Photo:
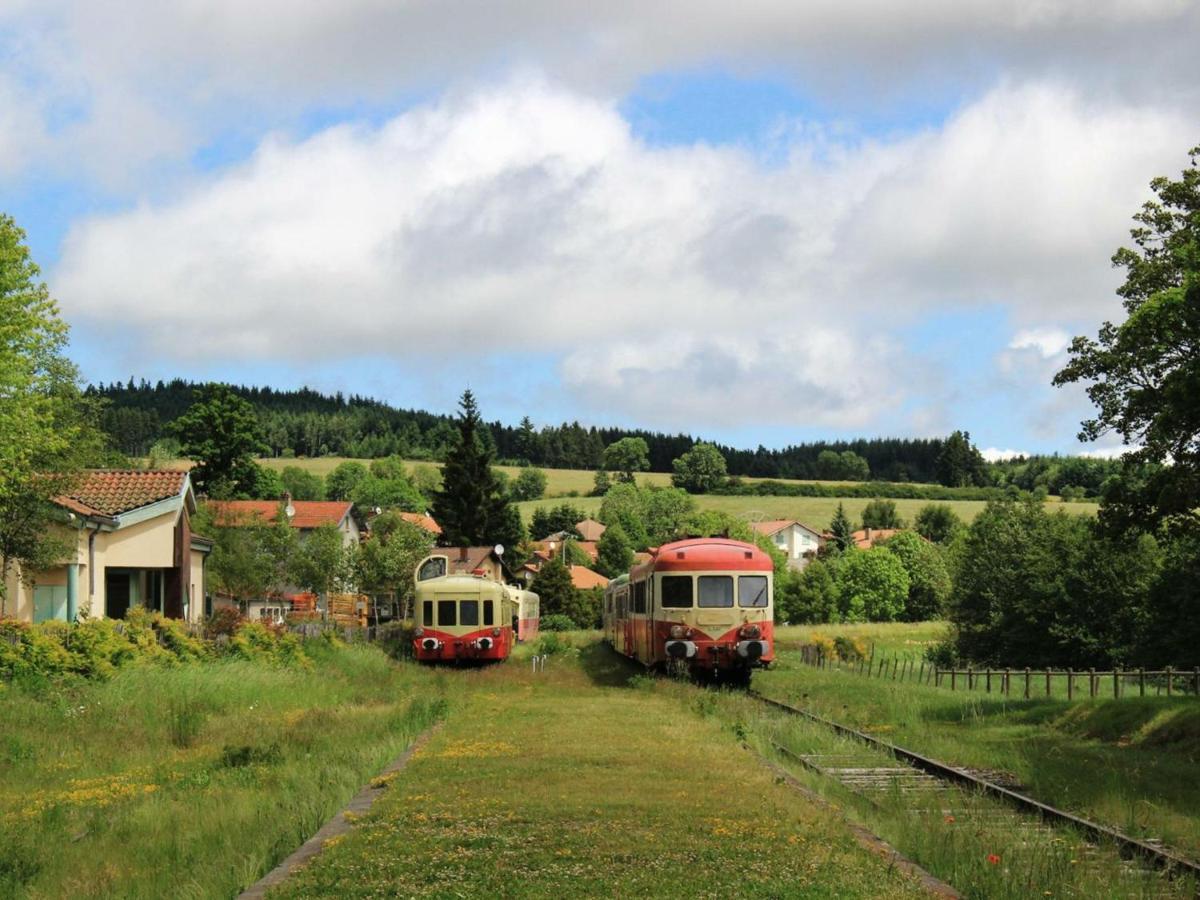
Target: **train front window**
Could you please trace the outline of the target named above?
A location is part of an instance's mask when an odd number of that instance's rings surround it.
[[[661,604],[662,608],[691,608],[693,604],[693,582],[691,576],[662,576]]]
[[[738,585],[739,605],[744,608],[765,608],[768,604],[769,597],[768,590],[768,580],[766,576],[740,576]]]
[[[698,580],[698,605],[702,608],[728,608],[734,606],[734,588],[732,576],[700,576]]]
[[[440,600],[438,603],[438,624],[441,626],[455,626],[457,623],[456,613],[457,607],[457,601],[451,600]]]
[[[479,623],[479,601],[475,600],[465,600],[460,602],[460,625],[465,626],[477,626]]]
[[[483,603],[483,623],[486,627],[494,624],[494,601],[490,600],[485,600]]]
[[[423,626],[433,626],[434,622],[433,615],[433,601],[427,601],[429,600],[423,602],[422,621]]]
[[[446,573],[447,559],[443,556],[436,556],[426,560],[421,566],[417,578],[418,582],[444,576]]]

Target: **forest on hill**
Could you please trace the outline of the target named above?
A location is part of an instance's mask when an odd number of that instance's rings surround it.
[[[310,389],[276,390],[269,387],[233,386],[233,391],[251,403],[258,415],[267,455],[279,457],[342,456],[360,458],[400,457],[441,461],[456,432],[451,415],[399,408],[377,400],[355,395],[326,395]],[[947,441],[940,438],[864,438],[851,440],[798,443],[780,449],[731,447],[718,444],[730,475],[760,478],[931,483],[939,481],[938,462]],[[611,427],[588,427],[575,422],[536,427],[527,415],[518,426],[489,421],[483,435],[493,446],[498,462],[555,468],[593,470],[600,468],[605,447],[622,438],[637,437],[646,440],[650,471],[671,472],[672,462],[701,440],[693,436]],[[178,379],[156,383],[128,381],[89,386],[87,394],[104,400],[103,425],[118,449],[129,456],[145,456],[157,442],[174,438],[170,425],[188,409],[200,384]],[[1039,457],[984,465],[980,458],[975,483],[982,485],[1014,484],[1030,491],[1040,486],[1057,495],[1064,487],[1080,489],[1081,495],[1094,496],[1115,467],[1110,461],[1067,457]]]

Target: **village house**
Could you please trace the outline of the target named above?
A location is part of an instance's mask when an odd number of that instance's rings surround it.
[[[541,567],[562,552],[563,543],[560,539],[534,543],[535,548],[529,560],[517,570],[517,576],[526,587],[530,585]],[[574,588],[585,590],[595,587],[607,587],[609,580],[599,573],[582,565],[570,564],[568,566]],[[592,552],[588,553],[592,559],[596,559],[595,544],[591,543]],[[590,542],[572,541],[576,547]]]
[[[93,470],[85,472],[74,489],[54,500],[62,512],[61,536],[66,537],[71,547],[60,564],[36,573],[11,572],[6,584],[7,598],[3,614],[34,623],[50,620],[73,621],[78,617],[123,618],[130,608],[141,606],[169,617],[198,623],[204,614],[205,560],[213,546],[212,541],[191,531],[191,518],[197,505],[188,473],[179,471],[137,470]]]
[[[209,501],[216,524],[225,527],[254,523],[271,523],[283,511],[289,525],[298,532],[301,542],[319,526],[334,525],[341,534],[343,545],[347,547],[357,545],[363,536],[354,514],[353,504],[348,501],[307,501],[293,500],[287,493],[278,501],[258,500]],[[291,613],[316,613],[321,600],[312,593],[302,592],[294,585],[284,587],[278,595],[248,599],[242,612],[249,618],[281,623]],[[222,595],[214,597],[213,608],[238,606],[234,598]]]
[[[400,518],[407,522],[418,526],[436,536],[440,536],[443,532],[439,524],[430,516],[426,514],[410,512],[399,512]]]
[[[590,518],[587,518],[575,524],[575,528],[583,541],[592,542],[598,542],[606,530],[606,526],[595,520]]]
[[[881,529],[865,528],[851,533],[855,546],[859,549],[870,549],[877,544],[885,541],[899,533],[901,529]]]
[[[795,520],[771,520],[751,523],[752,529],[757,533],[768,537],[776,548],[785,554],[790,568],[801,570],[817,555],[824,541],[821,533]]]

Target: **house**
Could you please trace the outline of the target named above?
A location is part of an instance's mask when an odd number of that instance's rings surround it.
[[[536,547],[530,559],[518,569],[516,576],[527,586],[532,583],[541,567],[560,553],[562,544],[554,541],[538,542],[546,546]],[[600,574],[584,566],[572,564],[568,566],[573,584],[577,589],[586,590],[595,587],[606,587],[609,580]],[[573,543],[579,545],[585,542],[574,541]]]
[[[789,568],[801,570],[815,557],[825,541],[821,533],[795,520],[771,520],[751,523],[751,528],[757,533],[768,537],[776,548],[786,554]]]
[[[869,549],[878,543],[885,541],[890,538],[899,533],[900,529],[878,529],[866,528],[851,533],[855,544],[860,549]]]
[[[547,540],[530,542],[530,546],[534,554],[541,555],[548,559],[555,554],[555,548],[561,546],[562,538],[553,536]],[[598,561],[598,544],[594,541],[585,541],[570,539],[573,546],[584,552],[592,562]]]
[[[209,506],[213,509],[216,523],[221,526],[234,526],[256,520],[265,523],[273,521],[282,509],[287,517],[289,525],[300,532],[301,539],[322,525],[334,524],[342,534],[344,546],[353,546],[361,540],[361,530],[353,514],[353,504],[348,501],[305,501],[293,500],[286,494],[279,501],[261,500],[210,501]]]
[[[584,542],[598,542],[606,530],[606,526],[599,522],[591,518],[587,518],[575,524],[575,528]]]
[[[570,571],[573,584],[577,589],[584,590],[595,588],[606,588],[609,583],[609,579],[591,569],[578,565],[570,565]]]
[[[478,574],[501,583],[505,583],[505,576],[512,574],[504,563],[503,556],[497,553],[495,547],[485,547],[436,548],[419,566],[416,580],[421,581],[448,574]]]
[[[427,531],[436,536],[442,535],[442,529],[434,519],[426,514],[407,512],[401,512],[399,515],[403,520],[422,528]]]
[[[54,500],[62,513],[61,532],[71,546],[61,563],[41,572],[29,573],[10,572],[4,613],[32,623],[50,620],[74,621],[78,616],[123,618],[130,608],[141,605],[170,617],[198,623],[204,614],[205,560],[213,547],[212,541],[190,531],[196,502],[188,473],[179,471],[141,470],[91,470],[84,473],[74,488]]]

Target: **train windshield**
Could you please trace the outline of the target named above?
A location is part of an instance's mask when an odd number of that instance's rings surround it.
[[[739,596],[739,605],[744,608],[767,608],[769,597],[767,576],[740,576],[738,588]]]
[[[457,623],[456,615],[457,605],[457,601],[453,600],[440,600],[438,603],[438,624],[441,626],[455,626]]]
[[[728,608],[734,606],[734,588],[732,576],[700,576],[698,580],[698,605],[702,608]]]
[[[662,581],[661,606],[665,608],[691,608],[693,604],[693,582],[691,576],[663,576]]]
[[[460,624],[464,626],[477,626],[479,623],[479,601],[475,600],[465,600],[460,602]]]

